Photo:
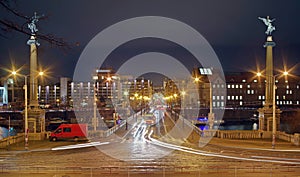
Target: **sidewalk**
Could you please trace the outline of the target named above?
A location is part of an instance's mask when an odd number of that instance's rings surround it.
[[[28,146],[28,151],[39,150],[49,150],[52,148],[60,146],[72,145],[74,144],[83,143],[87,141],[80,141],[76,142],[69,140],[71,141],[58,141],[54,142],[47,140],[38,140],[34,141],[29,141]],[[17,151],[26,151],[24,142],[20,142],[20,143],[11,144],[9,145],[5,148],[1,148],[0,151],[0,152]]]

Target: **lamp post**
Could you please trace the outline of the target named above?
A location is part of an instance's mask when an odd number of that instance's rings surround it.
[[[27,88],[27,79],[28,75],[20,75],[24,77],[24,88],[23,86],[24,92],[24,106],[25,104],[24,115],[25,119],[24,126],[25,144],[25,150],[28,150],[28,105]],[[16,71],[12,71],[12,75],[17,75],[17,72]]]
[[[24,90],[25,100],[24,98],[25,102],[25,111],[24,109],[25,115],[25,150],[28,150],[28,132],[29,134],[28,125],[28,107],[27,103],[28,105],[27,101],[28,102],[27,98],[28,100],[27,95],[27,77],[28,76],[24,75],[24,81],[25,79],[24,83],[25,81],[24,86]]]
[[[96,115],[97,107],[97,101],[96,92],[97,88],[96,90],[97,85],[96,85],[98,78],[97,74],[96,76],[95,74],[93,77],[94,82],[93,89],[93,122],[92,120],[93,124],[93,128],[95,132],[97,129],[97,113]]]
[[[12,71],[12,75],[19,75],[24,77],[24,88],[23,86],[24,92],[24,106],[25,104],[24,113],[24,126],[25,142],[25,150],[28,150],[28,138],[29,140],[28,136],[29,132],[28,123],[28,100],[27,89],[28,91],[27,82],[27,78],[29,75],[18,74],[16,71]],[[40,71],[39,74],[39,76],[43,76],[44,74],[44,72]]]
[[[271,76],[273,81],[273,90],[272,107],[272,149],[275,149],[276,137],[277,126],[276,121],[276,87],[277,89],[276,84],[276,77],[280,76],[282,74],[279,74]],[[284,74],[282,75],[287,76],[288,74],[288,72],[286,71],[282,73]],[[257,73],[257,76],[261,77],[259,76],[263,75],[261,73]]]

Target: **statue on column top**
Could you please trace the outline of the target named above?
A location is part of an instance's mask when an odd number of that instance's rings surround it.
[[[35,44],[38,46],[40,45],[38,41],[36,39],[36,33],[38,30],[36,26],[36,24],[43,15],[39,16],[38,17],[36,12],[34,12],[34,16],[31,17],[29,23],[28,22],[28,27],[31,31],[31,36],[29,40],[27,42],[28,45]]]
[[[34,35],[35,35],[35,34],[38,30],[36,26],[36,24],[38,21],[42,16],[37,16],[37,14],[38,13],[34,12],[34,17],[33,15],[30,19],[30,22],[28,23],[28,27],[31,31],[31,34]]]
[[[267,18],[258,17],[258,19],[262,20],[267,27],[267,30],[264,32],[268,35],[272,35],[270,34],[275,30],[275,26],[272,25],[272,22],[276,20],[274,19],[271,20],[268,15]]]

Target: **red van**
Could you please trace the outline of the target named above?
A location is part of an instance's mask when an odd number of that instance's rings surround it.
[[[49,136],[50,141],[56,141],[59,139],[74,139],[74,141],[78,141],[80,139],[86,139],[87,136],[88,128],[87,124],[62,124],[53,132],[51,132],[50,137]]]

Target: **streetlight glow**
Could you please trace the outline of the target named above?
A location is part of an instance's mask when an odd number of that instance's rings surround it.
[[[183,91],[180,93],[184,96],[186,93],[187,92]]]
[[[262,75],[259,71],[256,75],[259,77]]]

